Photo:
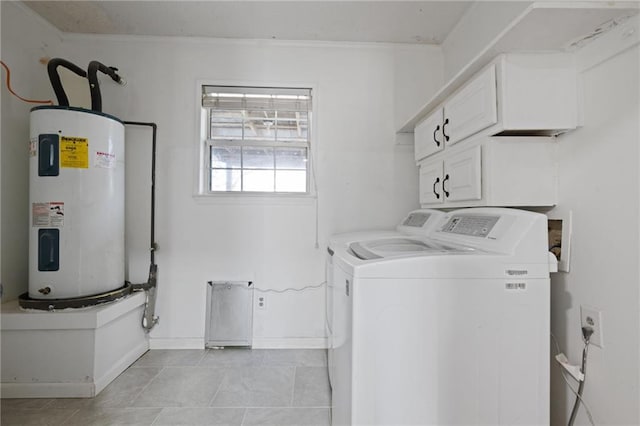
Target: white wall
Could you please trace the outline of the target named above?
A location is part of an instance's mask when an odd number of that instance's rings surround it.
[[[25,103],[9,94],[5,85],[5,73],[3,69],[2,81],[1,152],[1,218],[2,222],[1,255],[1,281],[4,287],[3,301],[15,299],[18,295],[27,291],[28,281],[28,211],[28,166],[29,110],[36,105]],[[1,45],[2,59],[11,69],[12,87],[21,96],[32,99],[53,99],[53,94],[49,86],[46,69],[39,61],[43,57],[54,57],[61,42],[58,32],[20,4],[3,0],[0,4],[1,11]]]
[[[204,333],[206,281],[211,280],[253,280],[257,287],[278,289],[318,284],[324,282],[324,255],[328,236],[335,232],[374,227],[390,227],[410,209],[417,207],[417,173],[411,147],[395,145],[396,103],[418,105],[441,83],[441,56],[438,47],[251,41],[236,42],[219,40],[75,36],[65,36],[63,46],[66,58],[81,65],[93,59],[118,67],[129,83],[123,88],[106,81],[102,84],[104,110],[126,120],[154,121],[158,124],[157,227],[159,282],[157,313],[162,319],[151,335],[155,346],[201,346]],[[316,199],[193,198],[197,151],[198,79],[230,84],[314,86],[316,99],[314,144],[318,194],[319,247],[315,247]],[[254,337],[259,346],[324,344],[324,288],[301,293],[267,294],[267,310],[255,310]],[[149,143],[150,134],[141,129],[128,129],[128,204],[129,278],[135,281],[146,279],[148,226],[146,214],[138,214],[147,210],[148,155],[139,147]],[[433,73],[433,83],[418,82],[413,89],[406,88],[418,68],[425,77]],[[401,108],[401,114],[411,114]]]
[[[444,73],[445,81],[449,80],[475,57],[518,16],[528,8],[532,1],[480,1],[472,4],[448,35],[442,44],[444,64]]]
[[[424,104],[429,99],[444,85],[443,65],[443,58],[442,49],[438,46],[424,46],[419,49],[414,46],[406,47],[398,46],[395,50],[395,60],[396,64],[394,76],[395,80],[395,129],[401,128]],[[413,146],[413,134],[408,142]]]
[[[555,274],[552,279],[552,330],[571,362],[577,365],[580,361],[582,348],[580,329],[580,305],[590,305],[603,311],[604,348],[590,347],[584,398],[592,409],[597,424],[616,425],[640,425],[639,403],[640,399],[640,275],[639,270],[640,208],[639,156],[640,124],[639,48],[637,44],[638,22],[635,18],[636,30],[632,37],[624,36],[626,28],[616,30],[584,48],[577,56],[583,88],[584,126],[559,138],[559,203],[554,212],[561,215],[573,211],[573,235],[570,273]],[[554,365],[552,369],[552,425],[566,425],[575,399],[561,379],[559,369]],[[575,424],[589,424],[583,408]],[[634,37],[636,47],[628,47]]]

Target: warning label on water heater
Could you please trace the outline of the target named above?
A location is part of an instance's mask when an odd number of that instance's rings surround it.
[[[60,140],[60,166],[63,168],[89,168],[89,158],[88,139],[86,138],[62,136]]]
[[[55,227],[62,228],[64,224],[64,202],[44,202],[40,203],[32,203],[32,227]]]
[[[95,157],[94,166],[100,168],[106,168],[110,169],[116,167],[116,157],[114,153],[103,152],[97,151]]]

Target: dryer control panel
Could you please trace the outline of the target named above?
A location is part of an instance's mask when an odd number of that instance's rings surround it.
[[[463,235],[481,237],[486,238],[494,227],[500,218],[500,216],[452,216],[442,228],[441,232],[451,233]]]
[[[457,244],[474,248],[488,252],[522,255],[523,259],[547,259],[547,245],[546,234],[547,226],[546,215],[517,209],[480,207],[456,210],[447,213],[436,230],[429,236],[438,241]]]
[[[427,236],[440,225],[445,214],[441,211],[428,209],[412,210],[396,228],[398,232],[409,235]]]

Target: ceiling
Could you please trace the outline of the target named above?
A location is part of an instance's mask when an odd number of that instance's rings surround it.
[[[265,39],[321,41],[375,42],[440,44],[472,3],[470,1],[238,1],[23,1],[26,5],[64,33],[80,33],[159,36],[181,36],[250,39]]]

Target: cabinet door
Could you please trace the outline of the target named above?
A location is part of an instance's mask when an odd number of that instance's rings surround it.
[[[457,93],[450,98],[444,105],[444,120],[443,124],[444,138],[447,145],[451,145],[471,135],[496,123],[497,117],[496,70],[494,64],[472,80]]]
[[[444,148],[444,144],[442,132],[443,114],[443,109],[439,108],[416,126],[414,130],[415,156],[415,160],[418,161],[443,149]]]
[[[447,201],[476,200],[481,199],[481,147],[477,146],[447,158],[444,161],[444,172],[442,186],[444,197]]]
[[[443,165],[442,161],[435,161],[435,162],[423,164],[420,167],[419,185],[420,191],[420,205],[444,203],[444,196],[442,190],[443,169]]]

